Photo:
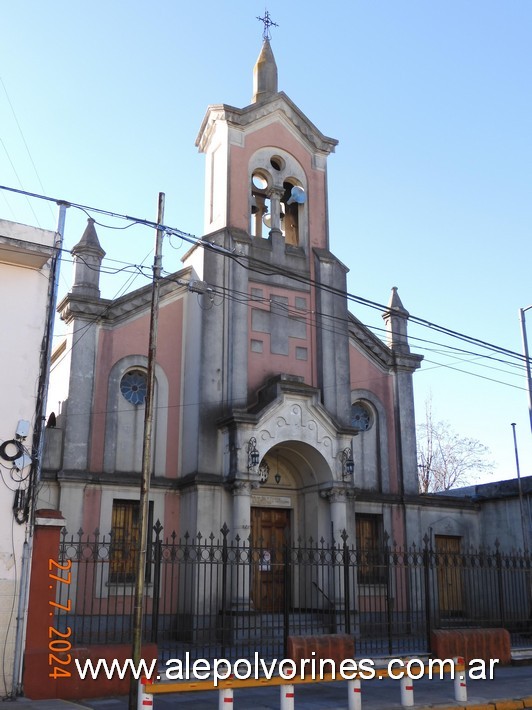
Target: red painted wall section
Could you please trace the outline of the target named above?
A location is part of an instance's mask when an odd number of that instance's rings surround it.
[[[100,510],[102,494],[101,489],[89,484],[85,488],[83,494],[83,509],[82,528],[85,533],[92,534],[97,526],[100,516]],[[69,533],[76,533],[78,530],[68,530]]]
[[[52,669],[49,662],[50,627],[54,627],[54,608],[50,603],[56,601],[57,580],[50,576],[50,573],[63,578],[67,573],[59,571],[56,566],[50,564],[49,560],[58,561],[60,532],[65,523],[61,513],[54,510],[38,510],[36,514],[36,520],[31,567],[31,584],[28,605],[28,612],[23,681],[25,694],[31,697],[55,697],[38,695],[42,692],[49,692],[53,691],[54,681],[48,676]]]
[[[351,390],[363,389],[371,391],[380,401],[385,408],[388,431],[388,450],[390,469],[390,482],[391,492],[400,493],[397,469],[397,453],[394,443],[396,439],[395,430],[394,404],[393,395],[393,376],[385,372],[362,353],[352,344],[350,344],[350,382]]]
[[[404,510],[402,506],[401,507],[396,505],[391,507],[391,515],[392,527],[390,535],[392,539],[390,544],[396,543],[399,548],[406,548],[411,541],[407,541],[406,536],[404,514]]]
[[[108,383],[110,372],[115,363],[127,356],[138,354],[147,357],[149,330],[149,312],[145,313],[111,329],[101,329],[99,335],[94,396],[90,464],[90,470],[96,472],[103,470]],[[184,348],[183,325],[183,298],[160,304],[157,351],[157,363],[164,371],[168,379],[169,397],[167,409],[157,416],[167,416],[168,420],[167,436],[166,477],[177,477],[180,427],[180,413],[182,385],[182,364]]]
[[[180,499],[173,491],[165,494],[164,513],[164,521],[159,521],[165,526],[162,534],[163,538],[169,537],[174,530],[178,532],[180,505]]]
[[[32,699],[75,699],[127,694],[129,686],[129,676],[120,681],[117,675],[110,681],[101,672],[97,680],[87,679],[81,681],[74,664],[74,659],[78,659],[83,667],[89,657],[96,664],[101,657],[110,663],[116,658],[122,663],[132,655],[131,645],[105,645],[77,647],[74,632],[66,638],[54,633],[54,628],[65,634],[68,630],[59,629],[56,609],[49,603],[56,601],[57,584],[65,584],[70,572],[52,564],[50,560],[58,562],[60,532],[65,522],[60,511],[41,510],[36,512],[36,521],[31,568],[31,582],[28,607],[28,620],[24,658],[23,688],[25,696]],[[144,644],[141,655],[149,664],[157,655],[157,646],[153,644]],[[64,579],[64,583],[58,581],[51,575]],[[66,604],[64,595],[61,603]],[[71,676],[61,675],[66,672]]]
[[[100,645],[73,647],[71,651],[71,662],[72,676],[54,679],[48,677],[47,682],[39,684],[29,681],[24,685],[24,695],[32,700],[49,699],[78,700],[86,698],[100,698],[127,695],[129,691],[130,679],[128,674],[121,680],[116,672],[112,679],[108,679],[104,672],[100,672],[97,679],[92,679],[89,674],[84,680],[80,678],[74,665],[76,658],[83,669],[89,658],[95,667],[100,659],[105,659],[110,667],[115,658],[122,666],[127,659],[132,657],[132,646],[127,644],[116,645]],[[141,655],[149,669],[153,659],[157,659],[158,649],[156,644],[145,644],[142,648]]]

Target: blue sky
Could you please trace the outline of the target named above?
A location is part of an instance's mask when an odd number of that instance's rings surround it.
[[[532,4],[529,0],[428,0],[288,3],[272,0],[267,4],[274,22],[272,45],[279,69],[279,85],[323,133],[340,141],[329,161],[330,248],[349,266],[349,292],[383,304],[396,285],[405,306],[413,315],[517,352],[522,352],[518,309],[532,304],[530,269],[532,253],[532,138],[532,53],[530,47]],[[223,103],[243,107],[251,100],[253,66],[260,50],[262,2],[235,0],[230,3],[114,2],[3,3],[0,55],[0,183],[138,217],[155,219],[158,191],[166,192],[166,223],[198,236],[203,232],[203,159],[193,144],[208,104]],[[524,369],[481,357],[487,353],[412,324],[412,349],[427,358],[414,380],[420,419],[425,400],[431,394],[436,418],[449,421],[456,430],[489,446],[497,469],[491,479],[516,476],[511,423],[516,421],[522,475],[532,474],[532,449]],[[120,262],[152,263],[153,234],[144,227],[118,231],[97,228],[107,256]],[[0,192],[0,217],[51,229],[56,227],[56,207]],[[69,249],[80,239],[86,215],[69,209],[64,244]],[[164,247],[164,269],[176,270],[187,247],[174,239]],[[103,296],[113,297],[125,286],[128,276],[117,272],[103,279]],[[351,311],[371,328],[382,328],[380,313],[357,304]],[[62,268],[61,293],[70,287],[70,269],[67,261]],[[476,354],[448,354],[447,345],[473,350]],[[129,287],[142,286],[147,280],[139,276]],[[532,309],[527,322],[532,346]]]

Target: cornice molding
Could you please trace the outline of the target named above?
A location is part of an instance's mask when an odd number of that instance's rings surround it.
[[[269,100],[253,104],[241,109],[225,104],[212,105],[208,107],[196,140],[196,145],[201,152],[205,152],[210,141],[216,122],[223,121],[234,127],[243,129],[263,118],[281,114],[294,126],[310,145],[314,149],[326,154],[333,152],[338,141],[323,134],[289,98],[284,92],[278,92]]]
[[[151,302],[152,286],[150,284],[114,300],[99,298],[94,298],[68,293],[57,306],[57,310],[62,320],[68,323],[75,318],[94,320],[98,320],[103,324],[113,324],[142,311],[149,309]],[[181,291],[185,293],[187,291],[188,281],[192,268],[188,267],[167,277],[160,282],[160,298],[163,300]]]

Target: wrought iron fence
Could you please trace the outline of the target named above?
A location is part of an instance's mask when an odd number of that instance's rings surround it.
[[[257,544],[232,536],[226,524],[217,536],[163,534],[162,527],[157,521],[148,550],[144,620],[144,638],[158,643],[161,658],[182,657],[187,650],[196,657],[242,658],[257,652],[264,658],[284,655],[288,635],[353,634],[358,655],[371,656],[428,650],[432,628],[505,626],[511,633],[513,646],[529,646],[532,641],[532,567],[530,557],[495,549],[458,552],[434,550],[427,536],[422,545],[403,549],[391,544],[386,534],[381,548],[359,549],[344,535],[340,541],[262,540]],[[63,530],[60,547],[60,562],[71,561],[71,585],[59,585],[56,628],[70,626],[76,644],[131,643],[134,586],[128,572],[137,550],[130,540],[80,532],[72,536]]]

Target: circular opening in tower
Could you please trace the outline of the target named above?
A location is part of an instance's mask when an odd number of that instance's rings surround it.
[[[260,190],[264,190],[268,187],[268,183],[266,178],[262,174],[258,173],[254,173],[252,177],[252,183],[255,189]]]

